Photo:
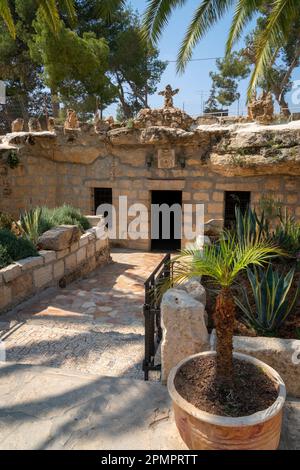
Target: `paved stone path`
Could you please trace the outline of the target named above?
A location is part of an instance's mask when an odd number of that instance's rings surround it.
[[[37,300],[31,301],[20,308],[0,317],[0,337],[6,348],[6,362],[0,365],[0,449],[150,449],[157,450],[186,449],[176,430],[166,388],[155,382],[144,383],[141,366],[144,349],[144,331],[142,309],[144,298],[143,283],[162,258],[161,254],[115,251],[112,256],[114,263],[94,272],[87,278],[72,284],[64,290],[52,289],[46,292]],[[300,449],[300,400],[289,400],[286,404],[281,449]]]
[[[161,254],[116,251],[112,255],[113,263],[92,273],[88,278],[76,282],[62,290],[53,289],[42,295],[38,301],[29,302],[18,311],[13,311],[0,317],[0,335],[2,326],[2,337],[6,350],[6,361],[11,362],[39,365],[118,377],[144,378],[141,367],[144,349],[144,321],[142,311],[144,296],[144,282],[162,258]]]

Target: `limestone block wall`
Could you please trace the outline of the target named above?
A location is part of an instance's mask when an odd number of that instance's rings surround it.
[[[97,239],[96,230],[91,228],[89,231],[82,235],[79,241],[73,244],[69,248],[59,251],[40,251],[39,256],[24,259],[16,262],[0,270],[0,314],[48,287],[53,286],[65,287],[69,283],[87,274],[100,266],[104,266],[111,261],[109,244],[108,240]]]
[[[227,130],[205,130],[189,132],[179,129],[160,128],[134,129],[117,129],[109,132],[104,137],[97,134],[88,126],[75,136],[64,136],[61,132],[34,134],[23,133],[9,135],[5,138],[10,146],[17,148],[20,161],[18,168],[12,169],[5,163],[7,150],[0,148],[0,211],[6,211],[17,217],[22,210],[44,205],[51,207],[66,203],[74,205],[88,215],[94,214],[94,188],[112,188],[113,202],[118,211],[118,196],[128,196],[128,204],[143,203],[149,211],[151,203],[151,190],[181,190],[183,203],[190,204],[204,203],[205,209],[205,220],[224,218],[225,204],[225,191],[251,191],[251,205],[256,206],[263,195],[280,199],[300,221],[300,146],[294,144],[300,141],[299,131],[280,132],[281,144],[277,144],[278,132],[272,134],[272,140],[264,141],[266,132],[260,132],[253,149],[252,134],[238,138]],[[158,156],[161,149],[175,153],[175,166],[171,168],[159,168]],[[150,250],[150,240],[122,240],[122,233],[116,242],[120,246]],[[281,156],[274,157],[276,152],[286,152]],[[244,155],[242,145],[249,154]],[[149,217],[148,224],[149,234],[151,222]]]

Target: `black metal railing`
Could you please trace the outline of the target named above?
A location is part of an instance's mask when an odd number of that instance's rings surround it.
[[[145,357],[143,363],[143,369],[146,382],[149,378],[149,370],[161,370],[161,364],[155,364],[155,356],[160,343],[162,339],[161,316],[161,295],[159,295],[159,289],[163,281],[172,277],[171,268],[171,255],[167,254],[161,262],[152,273],[145,283],[145,303],[143,308],[145,321]]]

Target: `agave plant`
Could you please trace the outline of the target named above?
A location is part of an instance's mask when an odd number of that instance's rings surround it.
[[[18,226],[21,232],[22,236],[28,239],[35,245],[37,244],[40,233],[39,229],[42,215],[42,208],[39,207],[22,214],[18,223]]]
[[[260,242],[261,240],[269,238],[269,225],[265,217],[264,211],[259,217],[256,211],[248,207],[244,214],[241,210],[237,205],[235,209],[236,225],[236,231],[238,240],[240,244],[244,244],[248,245],[253,243]]]
[[[273,270],[271,264],[266,271],[260,268],[247,269],[247,273],[255,303],[256,304],[252,305],[247,290],[243,288],[244,297],[243,301],[236,297],[235,298],[236,305],[241,309],[245,316],[244,320],[247,325],[252,327],[257,331],[266,334],[275,332],[287,318],[295,306],[299,293],[300,288],[298,287],[294,296],[291,299],[290,291],[293,284],[295,269],[292,269],[285,275]]]
[[[219,287],[219,291],[216,302],[214,320],[216,329],[217,341],[217,354],[216,358],[218,383],[225,387],[231,388],[233,379],[233,334],[236,308],[232,288],[234,282],[240,272],[246,269],[250,266],[263,266],[273,257],[284,254],[281,250],[267,241],[262,241],[255,243],[247,243],[239,244],[236,236],[226,232],[217,245],[205,246],[203,250],[195,249],[185,250],[177,257],[173,260],[173,283],[176,285],[184,282],[196,276],[206,276],[212,280]]]

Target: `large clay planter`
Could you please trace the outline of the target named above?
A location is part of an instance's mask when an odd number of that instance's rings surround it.
[[[286,396],[286,388],[279,374],[273,369],[264,363],[250,356],[238,353],[234,353],[234,357],[244,361],[250,362],[261,368],[276,384],[278,388],[278,397],[271,407],[267,409],[248,416],[235,418],[218,416],[200,410],[182,398],[175,388],[174,384],[174,380],[178,371],[184,364],[197,357],[215,355],[215,352],[204,352],[187,358],[180,362],[177,366],[172,369],[168,381],[168,389],[173,402],[176,424],[179,432],[183,440],[189,449],[194,450],[274,450],[278,448],[280,438],[282,419],[282,411]]]

